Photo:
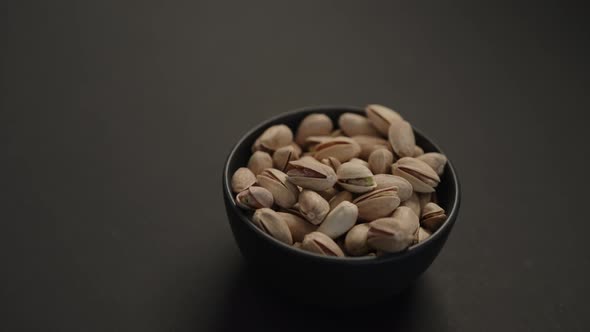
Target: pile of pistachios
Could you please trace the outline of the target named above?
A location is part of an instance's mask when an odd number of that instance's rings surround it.
[[[448,159],[443,154],[432,152],[426,153],[416,144],[412,126],[395,111],[382,105],[373,104],[366,107],[366,116],[353,113],[344,113],[339,117],[337,130],[330,118],[324,114],[315,113],[307,116],[300,123],[295,133],[286,125],[275,125],[267,128],[252,146],[252,154],[246,167],[239,168],[232,176],[231,185],[238,206],[253,212],[251,222],[270,236],[289,245],[318,254],[341,257],[352,256],[378,255],[403,251],[412,245],[425,240],[440,227],[447,217],[445,211],[437,203],[436,190]]]

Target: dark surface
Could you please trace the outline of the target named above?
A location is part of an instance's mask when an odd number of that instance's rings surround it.
[[[240,168],[247,164],[252,153],[251,148],[259,136],[272,125],[283,124],[295,131],[306,116],[316,113],[327,114],[336,126],[341,115],[347,113],[365,114],[363,107],[329,106],[322,106],[299,109],[278,115],[262,122],[239,139],[228,156],[222,176],[224,200],[227,214],[234,237],[241,252],[252,270],[257,272],[252,276],[261,280],[262,287],[271,287],[275,293],[287,297],[276,301],[294,300],[300,303],[313,306],[332,306],[347,307],[346,310],[355,310],[360,304],[373,306],[378,301],[397,301],[391,297],[404,290],[422,274],[439,254],[455,223],[460,209],[460,186],[452,161],[448,161],[436,191],[437,196],[442,198],[437,202],[448,214],[447,220],[428,239],[401,252],[377,258],[358,257],[346,259],[317,255],[301,250],[297,250],[267,235],[251,222],[252,214],[237,207],[231,187],[232,175]],[[421,133],[415,130],[416,144],[426,152],[444,152]],[[322,294],[322,297],[313,297],[308,294]],[[357,282],[360,280],[370,280],[370,282]]]
[[[587,331],[590,322],[588,306],[590,267],[588,204],[588,64],[589,52],[585,10],[563,4],[505,5],[499,2],[329,2],[265,3],[138,2],[100,1],[86,3],[1,1],[0,7],[0,69],[1,219],[0,331],[256,331],[347,330],[462,331]],[[236,140],[256,123],[285,110],[313,104],[361,104],[375,101],[393,107],[440,144],[454,162],[464,187],[460,218],[442,253],[418,282],[397,301],[357,311],[322,311],[279,301],[256,286],[248,276],[226,220],[220,183],[223,160]]]

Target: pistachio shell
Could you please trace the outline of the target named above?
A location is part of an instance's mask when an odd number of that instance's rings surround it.
[[[270,168],[265,170],[257,176],[257,178],[259,185],[267,189],[272,193],[275,203],[279,206],[285,208],[291,208],[297,201],[299,193],[299,189],[293,184],[287,181],[287,175],[276,169]]]
[[[388,131],[390,126],[393,121],[403,120],[399,114],[393,110],[384,106],[376,104],[366,105],[365,111],[367,115],[369,122],[383,135],[388,135]]]
[[[326,158],[333,157],[337,159],[341,162],[345,162],[353,158],[357,157],[360,153],[360,146],[355,141],[350,138],[346,137],[336,137],[329,140],[319,144],[315,146],[315,151],[314,156],[317,160],[321,160]]]
[[[324,158],[321,162],[326,165],[330,167],[335,171],[336,171],[341,164],[341,162],[337,159],[333,157],[329,157],[328,158]]]
[[[345,248],[347,253],[352,256],[361,256],[365,255],[369,253],[370,249],[367,243],[367,237],[369,228],[370,228],[368,224],[358,224],[353,227],[346,235],[345,240]]]
[[[281,212],[277,212],[280,217],[285,221],[292,235],[293,241],[299,242],[303,241],[304,236],[312,232],[316,231],[317,227],[306,220],[298,216],[291,213]]]
[[[333,128],[333,124],[331,119],[327,115],[318,113],[314,113],[307,116],[302,120],[297,130],[296,139],[295,138],[296,143],[300,145],[304,145],[307,137],[312,136],[329,136]]]
[[[424,229],[425,228],[420,227],[417,233],[417,237],[415,241],[416,242],[418,243],[422,242],[428,238],[431,234],[431,233]]]
[[[427,204],[432,201],[432,194],[434,193],[421,193],[423,194],[418,194],[420,205],[421,209],[423,209],[426,205]]]
[[[325,165],[310,157],[306,157],[289,163],[291,169],[287,172],[288,178],[290,182],[303,188],[318,191],[326,190],[334,186],[337,180],[336,174],[332,168]]]
[[[305,143],[301,146],[305,149],[309,150],[310,152],[314,152],[316,148],[316,146],[322,143],[329,141],[335,137],[327,136],[310,136],[305,139]]]
[[[371,153],[368,159],[368,164],[371,171],[375,174],[389,174],[391,171],[391,166],[394,158],[392,152],[382,148],[376,150]]]
[[[400,159],[394,164],[392,166],[392,173],[402,177],[409,181],[416,192],[423,193],[433,192],[435,187],[440,183],[440,179],[434,170],[426,163],[418,159],[410,157],[405,157]]]
[[[290,145],[293,141],[293,134],[291,130],[288,126],[284,125],[275,125],[266,129],[263,133],[259,138],[259,143],[262,148],[269,151],[274,151],[284,146]]]
[[[400,199],[397,195],[397,188],[393,187],[378,190],[374,190],[355,199],[353,203],[357,205],[359,218],[366,221],[370,221],[388,216],[400,205]]]
[[[431,203],[426,204],[422,212],[422,218],[421,222],[423,227],[432,232],[436,231],[444,222],[447,218],[444,210],[440,206],[436,204],[431,202]]]
[[[410,208],[415,214],[419,216],[421,211],[421,207],[420,202],[418,195],[414,192],[409,198],[401,203],[401,206]]]
[[[307,234],[301,244],[301,249],[318,254],[329,256],[345,257],[344,253],[336,243],[330,238],[324,234],[319,232],[314,232]]]
[[[320,226],[317,231],[325,234],[334,239],[346,233],[349,229],[353,227],[357,220],[358,214],[358,210],[357,206],[347,201],[343,201],[330,212]]]
[[[346,201],[352,202],[353,194],[347,191],[342,191],[337,194],[331,199],[329,201],[330,209],[332,210],[341,203],[341,202]]]
[[[296,148],[292,145],[288,145],[280,148],[275,151],[273,155],[273,163],[275,168],[280,170],[284,172],[288,169],[289,162],[299,159],[300,155]]]
[[[351,137],[359,145],[361,150],[358,157],[362,159],[367,159],[371,153],[375,150],[380,148],[384,148],[390,151],[393,151],[391,146],[389,142],[383,138],[364,135],[359,135]]]
[[[387,174],[376,174],[374,177],[376,184],[377,185],[375,189],[381,189],[389,187],[397,187],[398,195],[401,202],[405,201],[411,197],[413,190],[412,185],[405,179],[401,177],[393,175]]]
[[[343,130],[337,129],[333,131],[330,134],[330,136],[334,137],[343,136],[347,136],[341,131]]]
[[[369,229],[367,235],[367,242],[370,247],[379,251],[392,253],[402,251],[409,247],[414,241],[416,231],[419,224],[413,232],[403,220],[394,218],[382,218],[374,221],[369,224]]]
[[[327,189],[322,191],[318,191],[317,193],[321,196],[327,201],[330,201],[334,196],[338,194],[338,190],[337,190],[333,187]]]
[[[260,174],[264,169],[273,167],[273,161],[271,156],[267,152],[259,151],[255,151],[250,158],[248,162],[248,168],[252,171],[254,175]]]
[[[369,165],[367,161],[357,158],[353,158],[348,161],[352,163],[357,163],[366,167],[369,168]]]
[[[241,192],[245,190],[256,183],[256,177],[249,168],[241,167],[233,174],[231,181],[231,187],[234,192],[237,193]]]
[[[376,186],[373,175],[368,168],[358,163],[350,162],[342,164],[338,169],[337,173],[339,185],[346,190],[355,193],[364,193],[373,190]]]
[[[393,121],[390,126],[388,133],[389,141],[392,147],[394,152],[401,157],[413,156],[414,153],[415,139],[412,127],[408,122],[403,120],[401,121]]]
[[[392,214],[392,218],[401,220],[403,226],[408,227],[408,229],[412,231],[412,233],[416,231],[420,225],[419,224],[419,219],[418,215],[414,213],[414,212],[411,208],[403,206],[399,206]]]
[[[446,165],[447,161],[447,160],[446,156],[440,153],[432,152],[428,153],[426,153],[418,157],[417,158],[417,159],[422,161],[431,167],[439,176],[443,174],[445,165]]]
[[[302,149],[297,143],[293,142],[292,144],[291,142],[291,145],[296,153],[300,156],[302,153],[303,152]]]
[[[330,207],[327,201],[314,191],[307,190],[303,190],[299,195],[299,210],[304,217],[312,224],[317,225],[321,223],[324,219],[330,210]]]
[[[374,136],[378,136],[378,133],[376,129],[369,121],[366,117],[353,113],[345,113],[340,116],[338,121],[340,129],[348,136],[363,135]]]
[[[292,236],[288,227],[285,221],[274,210],[267,208],[262,208],[257,210],[256,211],[252,218],[253,223],[264,232],[268,234],[278,240],[285,243],[290,245],[293,243]]]
[[[236,198],[237,205],[245,209],[250,209],[269,208],[273,206],[274,200],[272,194],[266,189],[262,187],[252,186],[247,189],[239,193]]]
[[[414,152],[413,157],[418,157],[424,154],[424,150],[420,147],[416,145],[414,147]]]

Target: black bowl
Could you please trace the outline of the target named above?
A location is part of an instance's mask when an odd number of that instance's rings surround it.
[[[447,211],[448,218],[444,224],[424,242],[413,246],[404,252],[376,257],[352,257],[340,258],[317,255],[286,245],[262,232],[250,220],[251,214],[237,206],[230,187],[231,176],[240,167],[245,167],[251,154],[251,146],[267,127],[277,124],[286,124],[294,131],[305,116],[312,113],[322,113],[328,115],[336,126],[338,117],[345,112],[364,114],[364,110],[358,107],[336,106],[323,106],[299,109],[276,116],[260,124],[245,134],[237,143],[227,157],[223,173],[223,193],[228,217],[234,237],[242,254],[256,275],[256,279],[273,288],[278,292],[308,302],[314,302],[350,304],[364,304],[384,299],[400,292],[429,267],[444,245],[457,217],[460,204],[460,186],[452,162],[448,162],[437,190],[439,205]],[[420,132],[414,128],[417,144],[427,152],[442,152],[434,143]]]

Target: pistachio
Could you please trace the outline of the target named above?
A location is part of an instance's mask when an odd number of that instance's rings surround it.
[[[407,121],[399,120],[391,123],[388,133],[389,141],[392,147],[394,152],[401,157],[412,156],[414,153],[415,139],[412,127]]]
[[[307,234],[301,244],[301,249],[321,255],[342,257],[346,256],[337,244],[329,237],[322,233],[318,232],[314,232]]]
[[[269,208],[273,206],[274,200],[272,194],[266,189],[262,187],[252,186],[247,189],[239,193],[236,198],[237,205],[245,209],[250,209]]]
[[[323,198],[327,201],[330,201],[334,196],[338,194],[338,190],[333,187],[327,189],[322,191],[321,191],[316,192]]]
[[[303,190],[299,195],[299,210],[304,217],[312,224],[317,225],[321,223],[324,219],[330,210],[330,207],[327,201],[314,191],[307,190]]]
[[[259,144],[263,150],[271,151],[275,151],[280,148],[284,146],[290,145],[293,141],[293,134],[291,130],[288,126],[284,125],[275,125],[266,129],[263,133],[259,138]]]
[[[335,171],[336,171],[341,164],[341,162],[337,159],[333,157],[329,157],[328,158],[324,158],[321,162],[326,165],[330,167]]]
[[[273,161],[271,156],[267,152],[259,151],[255,151],[250,158],[248,162],[248,168],[252,171],[254,175],[260,174],[264,169],[273,167]]]
[[[421,207],[420,203],[419,196],[414,192],[409,198],[401,203],[401,206],[407,207],[411,209],[415,214],[419,216],[421,211]]]
[[[256,183],[256,177],[249,168],[241,167],[233,175],[231,181],[231,187],[234,192],[237,193],[241,192],[245,190]]]
[[[417,243],[423,242],[425,240],[432,234],[423,228],[421,227],[420,227],[416,235],[417,235],[415,241]]]
[[[366,167],[369,168],[369,165],[367,161],[357,158],[353,158],[348,161],[352,163],[357,163]]]
[[[288,145],[278,149],[274,152],[273,157],[274,167],[284,172],[288,169],[289,162],[299,159],[300,155],[296,148],[292,145]]]
[[[298,216],[291,213],[277,212],[280,217],[285,221],[292,235],[293,241],[299,242],[303,241],[304,236],[312,232],[316,231],[317,227],[306,220]]]
[[[319,227],[317,231],[325,234],[334,239],[346,233],[349,229],[353,227],[357,220],[358,214],[358,210],[357,206],[347,201],[343,201],[329,213]]]
[[[305,139],[305,144],[304,142],[303,147],[311,152],[315,152],[316,146],[322,143],[329,141],[335,137],[327,136],[310,136]]]
[[[257,177],[259,185],[267,189],[272,193],[275,203],[279,206],[285,208],[292,207],[297,201],[299,193],[299,189],[293,184],[287,180],[287,175],[277,169],[269,168],[260,173]]]
[[[413,157],[415,157],[415,158],[420,156],[424,154],[424,150],[420,147],[416,145],[415,144],[414,149]]]
[[[388,252],[398,252],[404,250],[414,242],[419,226],[418,216],[416,216],[412,210],[406,207],[398,207],[394,212],[391,218],[383,218],[375,220],[369,224],[370,228],[368,232],[367,239],[369,246],[377,250]]]
[[[389,142],[383,138],[364,135],[358,135],[351,138],[360,145],[361,151],[358,157],[362,159],[367,159],[372,152],[376,149],[384,148],[390,151],[393,151],[391,146]]]
[[[395,219],[399,219],[402,220],[402,224],[408,227],[413,232],[417,231],[419,224],[419,219],[418,215],[414,213],[414,212],[411,208],[403,206],[399,206],[393,213],[391,217]]]
[[[418,157],[417,158],[417,159],[422,161],[430,166],[439,176],[443,174],[445,165],[446,165],[447,161],[447,160],[446,156],[440,153],[432,152],[428,153],[426,153]]]
[[[310,189],[318,191],[326,190],[334,186],[334,185],[337,180],[336,174],[333,169],[317,161],[310,157],[305,157],[299,160],[288,162],[291,168],[287,173],[289,181],[294,184],[306,189]]]
[[[314,156],[317,160],[321,160],[326,158],[333,157],[341,162],[345,162],[360,155],[360,146],[355,141],[350,138],[346,137],[335,137],[326,141],[315,146],[315,151]]]
[[[293,247],[298,248],[300,249],[301,247],[301,242],[295,242],[293,245]]]
[[[440,206],[435,203],[427,203],[422,212],[422,218],[421,222],[423,227],[432,232],[436,231],[439,227],[443,224],[447,217],[444,210]]]
[[[372,173],[368,168],[358,163],[350,162],[342,164],[338,169],[337,173],[339,185],[346,190],[355,193],[364,193],[373,190],[376,186],[376,184]]]
[[[423,193],[418,195],[421,210],[424,209],[425,206],[432,201],[432,193]]]
[[[278,240],[282,242],[290,245],[293,243],[292,236],[288,227],[285,221],[274,210],[267,208],[262,208],[258,210],[257,209],[252,218],[253,223],[264,232],[268,234]]]
[[[440,179],[434,170],[426,163],[418,159],[410,157],[405,157],[400,159],[394,164],[392,166],[392,173],[402,177],[409,181],[416,192],[423,193],[433,192],[435,187],[440,183]]]
[[[374,151],[369,155],[368,162],[370,170],[375,174],[386,174],[391,172],[391,166],[394,158],[392,153],[386,149],[381,148]]]
[[[369,121],[382,135],[387,136],[388,132],[390,126],[393,121],[398,121],[403,120],[399,114],[393,110],[384,106],[375,104],[371,104],[366,106],[365,111],[367,115]]]
[[[390,215],[400,204],[400,199],[397,194],[397,188],[395,187],[383,188],[385,189],[374,190],[355,199],[353,203],[357,205],[359,218],[366,221],[370,221]]]
[[[345,134],[341,131],[343,130],[337,129],[333,131],[330,134],[330,136],[335,137],[341,136],[345,136]]]
[[[340,129],[348,136],[363,135],[374,136],[378,136],[377,130],[369,121],[366,117],[353,113],[345,113],[340,116],[338,121]]]
[[[395,175],[385,174],[376,174],[374,177],[376,184],[377,185],[375,189],[381,189],[389,187],[397,187],[397,191],[401,202],[403,202],[410,198],[412,194],[413,190],[412,185],[405,179],[401,177]]]
[[[345,248],[347,253],[352,256],[361,256],[365,255],[369,253],[370,249],[367,243],[367,237],[369,228],[370,228],[368,224],[365,223],[356,225],[347,232],[345,239]]]
[[[300,145],[304,145],[306,138],[313,136],[329,136],[333,128],[333,124],[331,119],[327,115],[318,113],[314,113],[306,116],[301,122],[297,130],[296,139],[295,138],[296,143]]]
[[[302,149],[297,143],[293,142],[290,146],[292,146],[297,155],[299,155],[299,157],[302,153],[303,152]]]
[[[351,193],[347,191],[341,191],[332,198],[329,200],[330,210],[332,210],[342,202],[347,201],[351,202],[353,197],[352,193]]]

